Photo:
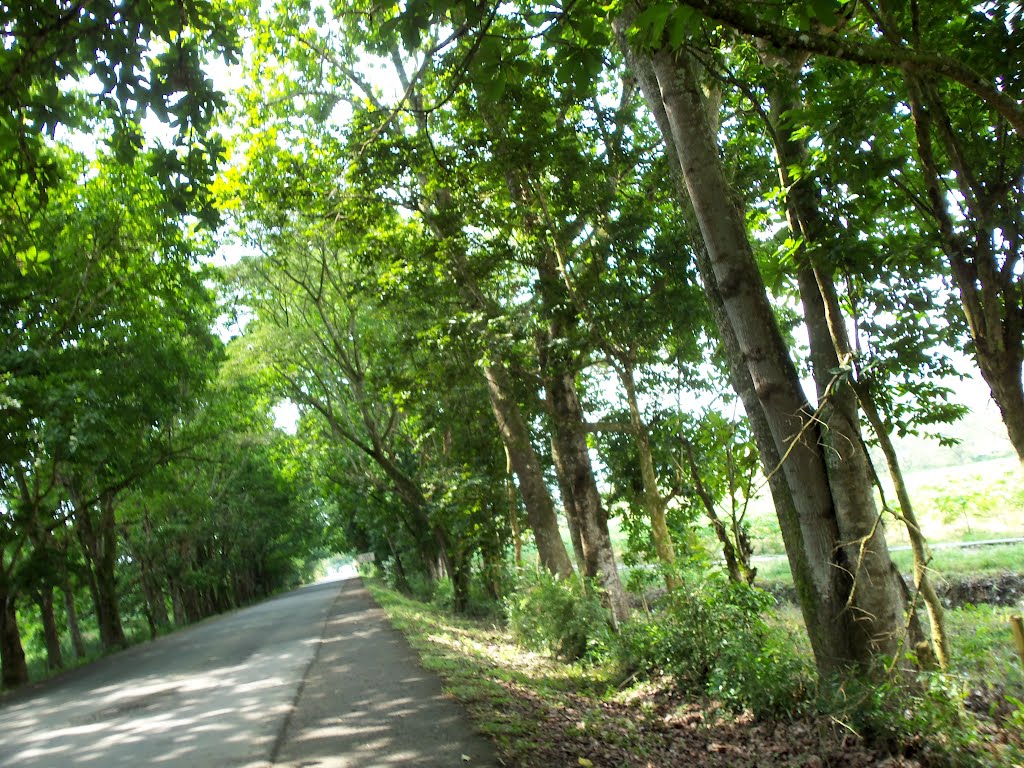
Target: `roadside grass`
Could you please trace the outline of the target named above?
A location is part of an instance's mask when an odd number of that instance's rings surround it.
[[[931,570],[937,579],[952,578],[963,578],[975,575],[1024,572],[1024,542],[980,547],[956,548],[936,548],[932,550]],[[783,555],[769,559],[756,558],[754,563],[757,568],[757,584],[763,586],[773,584],[791,584],[792,580],[787,559]],[[913,570],[912,554],[909,550],[891,551],[892,559],[902,572],[909,573]]]
[[[22,639],[30,681],[34,683],[45,680],[70,670],[90,664],[111,653],[103,649],[98,630],[94,627],[86,627],[82,633],[85,654],[80,657],[76,656],[70,640],[64,631],[61,636],[61,650],[63,666],[56,669],[49,669],[47,661],[47,655],[41,622],[32,614],[27,622],[22,618]],[[143,618],[126,616],[122,622],[126,640],[126,648],[152,640],[148,626]]]
[[[522,649],[504,629],[491,622],[463,618],[389,590],[378,581],[364,580],[372,594],[420,656],[423,666],[444,678],[446,691],[464,703],[480,731],[494,739],[505,765],[639,766],[673,765],[736,766],[830,765],[845,766],[920,766],[946,763],[892,757],[871,747],[835,718],[810,714],[759,722],[748,713],[733,713],[718,702],[677,689],[666,679],[642,682],[625,675],[611,663],[568,664]],[[1006,618],[1011,610],[985,606],[948,612],[949,624],[957,657],[949,688],[973,711],[1019,730],[1024,710],[1006,696],[1024,700],[1024,676],[1014,656]],[[767,618],[790,630],[801,654],[811,655],[799,613],[794,606],[782,606]],[[983,759],[956,763],[967,765],[1006,765],[991,752]],[[981,745],[986,737],[966,735],[967,744]],[[950,728],[964,727],[951,721]]]
[[[922,470],[908,474],[907,483],[924,535],[929,543],[967,542],[1008,538],[1024,538],[1024,478],[1016,458],[1012,457],[938,469]],[[964,548],[933,547],[930,566],[938,579],[1007,572],[1024,573],[1024,543]],[[759,584],[792,583],[777,520],[769,499],[759,498],[750,506],[749,523],[754,545]],[[899,548],[908,545],[906,530],[898,520],[888,517],[885,521],[887,541],[897,549],[891,553],[894,561],[905,574],[912,570],[912,554]],[[886,488],[887,500],[890,505],[896,503],[891,488]]]
[[[539,654],[528,652],[514,644],[502,630],[494,625],[458,617],[385,588],[378,582],[366,580],[366,584],[374,598],[386,612],[395,628],[402,632],[420,655],[424,667],[439,674],[445,681],[446,690],[465,704],[482,732],[493,738],[505,759],[515,764],[529,765],[531,756],[563,750],[563,728],[553,728],[552,724],[571,718],[580,710],[581,698],[603,700],[616,691],[617,678],[610,667],[565,665]],[[587,716],[580,715],[571,727],[576,732],[587,731]],[[571,760],[578,765],[577,758],[589,759],[582,754]]]
[[[945,615],[952,653],[950,673],[963,689],[965,696],[982,699],[1007,712],[1010,708],[1004,699],[1007,694],[1024,702],[1024,666],[1016,653],[1009,618],[1020,613],[1020,607],[981,605],[969,605],[961,608],[946,610]],[[809,656],[811,651],[799,609],[791,603],[781,603],[768,616],[769,622],[783,627],[798,646],[801,654]]]

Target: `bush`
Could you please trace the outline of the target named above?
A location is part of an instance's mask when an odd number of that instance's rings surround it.
[[[529,649],[550,654],[565,661],[598,660],[607,654],[611,632],[610,615],[601,602],[599,590],[591,583],[574,576],[567,579],[560,579],[545,573],[529,574],[524,572],[512,594],[505,602],[505,611],[510,631],[519,643]]]
[[[897,753],[913,754],[925,765],[948,766],[952,768],[991,768],[1020,765],[1024,755],[1015,743],[1001,743],[1006,737],[998,737],[991,727],[965,708],[965,693],[962,682],[954,676],[938,672],[925,672],[910,680],[898,676],[888,679],[850,682],[823,704],[833,717],[867,738],[869,742]]]
[[[635,672],[668,675],[680,687],[702,691],[735,709],[750,708],[756,715],[770,717],[789,716],[803,709],[810,700],[809,692],[814,676],[809,660],[799,656],[795,644],[784,630],[767,625],[761,616],[774,602],[768,594],[754,588],[729,582],[722,574],[714,572],[701,577],[685,576],[681,586],[664,597],[651,614],[633,619],[623,627],[619,648],[621,661]]]

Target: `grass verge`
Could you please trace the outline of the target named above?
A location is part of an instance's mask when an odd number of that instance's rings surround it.
[[[407,598],[370,581],[367,585],[396,628],[403,632],[420,655],[424,667],[441,675],[447,691],[464,703],[479,729],[494,740],[505,766],[634,766],[641,768],[697,764],[711,768],[803,766],[918,768],[942,763],[888,754],[868,745],[846,725],[828,716],[812,715],[760,722],[747,712],[737,714],[712,699],[688,695],[663,680],[640,682],[623,676],[614,666],[566,664],[521,649],[501,628],[489,623],[454,617],[433,606]]]

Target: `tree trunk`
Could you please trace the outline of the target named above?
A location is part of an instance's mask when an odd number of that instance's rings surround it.
[[[698,463],[691,444],[688,440],[683,442],[688,474],[693,482],[696,493],[712,523],[713,529],[722,547],[722,550],[730,580],[735,583],[752,584],[756,571],[750,565],[749,548],[742,546],[744,542],[740,540],[740,531],[734,529],[733,534],[738,538],[735,543],[731,537],[729,529],[720,518],[715,508],[715,502],[703,481]]]
[[[139,580],[142,588],[145,604],[145,611],[151,637],[155,639],[160,630],[170,625],[166,602],[163,592],[153,573],[151,560],[140,546],[136,546],[137,542],[132,539],[126,529],[124,533],[125,543],[132,557],[139,564]],[[144,512],[143,521],[143,532],[146,537],[152,536],[152,527],[149,523],[148,517]]]
[[[619,575],[605,515],[594,475],[587,444],[583,415],[576,390],[575,375],[563,370],[547,372],[545,379],[551,414],[553,442],[557,445],[556,466],[562,487],[568,492],[579,524],[586,576],[599,580],[606,593],[609,606],[616,624],[624,620],[629,616],[629,605]]]
[[[106,650],[123,647],[127,644],[122,625],[118,602],[116,571],[117,549],[117,536],[114,499],[112,494],[104,494],[100,502],[100,553],[96,564],[97,570],[97,581],[100,613],[98,617],[101,641]]]
[[[925,76],[910,72],[904,72],[917,142],[917,153],[926,187],[930,213],[936,224],[941,247],[949,262],[951,277],[958,292],[974,346],[974,357],[997,405],[1018,458],[1024,463],[1024,294],[1018,254],[999,264],[993,242],[1006,236],[1000,232],[1001,206],[1006,210],[1020,210],[1007,181],[991,179],[984,183],[984,172],[967,166],[966,154],[938,92]],[[948,170],[939,166],[933,134],[937,135],[949,159],[968,234],[960,232],[950,212]]]
[[[928,559],[925,541],[917,522],[895,450],[868,383],[860,380],[853,369],[852,348],[830,269],[821,263],[815,248],[829,237],[818,203],[819,189],[814,176],[804,175],[795,180],[790,177],[789,168],[806,166],[808,150],[803,142],[792,138],[792,131],[784,125],[784,115],[800,107],[796,93],[798,62],[793,62],[769,90],[771,127],[778,158],[780,183],[787,191],[787,218],[792,235],[802,237],[804,246],[798,255],[801,264],[798,278],[808,324],[816,382],[820,399],[835,380],[835,372],[849,363],[849,387],[844,380],[831,391],[837,408],[829,410],[822,420],[829,428],[826,434],[827,457],[856,453],[856,462],[844,462],[829,469],[843,483],[865,489],[852,503],[862,505],[869,501],[863,498],[871,486],[871,477],[865,478],[857,474],[856,463],[871,469],[856,419],[858,401],[882,448],[900,504],[914,555],[915,586],[925,602],[931,624],[934,656],[942,668],[948,668],[949,646],[943,621],[944,611],[927,575]],[[895,568],[891,568],[900,594],[905,590],[902,577]],[[907,610],[915,611],[914,601],[908,601]]]
[[[395,588],[400,592],[407,595],[411,593],[411,588],[402,562],[399,553],[390,536],[385,535],[385,539],[387,543],[395,565]]]
[[[564,467],[565,463],[561,457],[559,444],[552,433],[551,446],[552,458],[566,521],[577,569],[582,574],[588,573],[586,552],[579,515],[572,485],[569,481],[569,475],[560,469]]]
[[[732,386],[739,396],[746,412],[772,498],[802,614],[818,668],[824,676],[831,675],[838,665],[838,656],[830,655],[833,649],[843,650],[840,629],[831,627],[828,609],[830,603],[821,599],[816,588],[817,569],[812,565],[809,548],[804,541],[803,528],[793,493],[782,472],[777,471],[782,459],[738,338],[731,324],[705,242],[694,233],[691,242],[707,299],[718,330]],[[680,205],[690,220],[695,218],[681,164],[670,161],[679,155],[651,56],[638,55],[628,44],[626,31],[636,10],[628,7],[613,23],[616,38],[660,129],[669,160],[668,167]]]
[[[651,535],[656,554],[663,569],[666,586],[670,591],[679,587],[680,583],[675,571],[676,567],[676,552],[666,519],[666,502],[659,488],[650,441],[650,434],[641,414],[637,395],[633,369],[620,361],[615,367],[626,394],[633,434],[638,452],[643,490],[644,505],[651,522]]]
[[[834,492],[841,500],[855,489],[840,487],[833,489],[819,443],[819,433],[786,346],[779,331],[747,238],[744,220],[731,198],[694,70],[686,55],[660,50],[651,57],[630,50],[630,59],[644,60],[657,81],[657,92],[644,91],[662,120],[684,180],[707,250],[698,250],[703,274],[712,279],[706,286],[720,304],[719,316],[738,346],[745,371],[734,371],[734,384],[749,377],[758,406],[750,416],[759,445],[770,442],[782,460],[769,473],[783,475],[787,489],[779,515],[793,573],[819,669],[826,678],[850,664],[868,664],[880,653],[893,653],[898,646],[900,600],[892,577],[878,578],[875,565],[883,563],[891,571],[884,541],[877,530],[860,542],[863,521],[871,515],[863,510],[840,522]],[[865,554],[871,567],[856,591],[852,574]],[[882,610],[869,613],[858,602],[865,599]],[[868,596],[867,577],[882,594]],[[624,33],[626,17],[619,17],[617,28]]]
[[[976,352],[975,357],[982,375],[989,387],[993,399],[998,407],[1012,445],[1022,463],[1024,463],[1024,389],[1022,389],[1022,365],[1012,352],[1005,352],[1001,355]]]
[[[188,618],[186,614],[184,597],[182,588],[179,582],[175,580],[171,582],[170,586],[173,621],[176,627],[182,627],[188,624]]]
[[[514,477],[514,472],[511,455],[506,444],[505,448],[506,456],[506,486],[509,522],[513,538],[514,565],[520,569],[523,565],[523,559],[522,538],[518,512],[517,493]],[[554,513],[552,503],[552,515]],[[540,548],[538,543],[538,552]]]
[[[16,615],[14,596],[4,591],[0,593],[0,679],[4,688],[14,688],[28,683],[29,679],[27,666]]]
[[[541,565],[554,575],[564,577],[572,576],[573,568],[559,530],[553,503],[523,415],[514,397],[512,382],[504,365],[492,351],[490,361],[484,368],[487,381],[489,398],[510,463],[516,475],[530,526],[533,531]]]
[[[76,514],[76,524],[75,529],[82,547],[89,576],[89,587],[95,606],[102,645],[107,651],[126,645],[120,618],[115,574],[117,536],[114,509],[114,500],[111,494],[105,494],[100,503],[99,519],[95,521],[93,509],[86,503],[77,488],[73,485],[69,486]]]
[[[79,624],[74,594],[71,585],[69,576],[65,568],[62,578],[61,589],[63,596],[67,626],[76,658],[81,659],[85,657],[86,653],[85,645]]]
[[[823,299],[813,270],[806,264],[798,267],[798,280],[811,349],[811,357],[819,404],[820,438],[840,536],[853,577],[853,594],[847,599],[859,610],[896,628],[902,626],[903,601],[897,572],[892,566],[884,536],[884,528],[873,495],[873,474],[860,429],[856,392],[837,371],[840,365],[826,317]],[[882,646],[886,654],[896,650]],[[898,631],[893,639],[900,640],[902,636]],[[860,641],[871,643],[871,637]]]
[[[54,613],[53,594],[53,587],[48,585],[40,590],[36,596],[36,601],[40,611],[40,617],[44,632],[44,637],[47,654],[47,668],[51,671],[63,668],[64,664],[62,654],[60,637]]]

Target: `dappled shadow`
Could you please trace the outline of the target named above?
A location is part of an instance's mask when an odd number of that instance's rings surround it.
[[[0,765],[55,768],[62,766],[267,766],[276,750],[282,761],[296,759],[306,766],[463,765],[460,746],[453,741],[446,750],[447,734],[459,731],[460,711],[440,696],[439,683],[414,665],[401,661],[401,639],[384,623],[357,583],[335,583],[307,588],[121,653],[5,700],[0,707]],[[303,685],[298,708],[293,710],[305,672],[312,672]],[[319,672],[337,665],[334,675]],[[431,708],[435,696],[442,710]]]
[[[359,584],[347,582],[326,625],[322,645],[288,725],[278,759],[282,765],[327,768],[354,766],[476,766],[496,764],[492,744],[474,733],[461,706],[442,693],[440,679],[419,667],[418,657],[401,634],[391,628],[385,616]]]

